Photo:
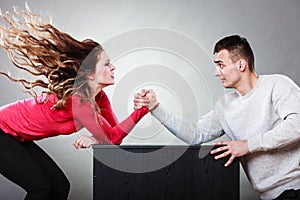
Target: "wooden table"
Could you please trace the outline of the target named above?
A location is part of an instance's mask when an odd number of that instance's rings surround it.
[[[94,200],[186,200],[239,200],[239,161],[235,160],[228,168],[223,166],[230,157],[216,160],[208,152],[214,147],[210,146],[126,146],[104,145],[93,145],[94,154],[93,165],[94,168],[93,193]]]

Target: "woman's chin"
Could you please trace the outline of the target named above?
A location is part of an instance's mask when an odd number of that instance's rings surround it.
[[[102,88],[112,85],[116,84],[115,83],[114,80],[113,82],[101,83],[99,83],[99,87]]]

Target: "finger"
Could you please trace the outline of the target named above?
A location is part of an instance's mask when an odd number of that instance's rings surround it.
[[[156,98],[156,93],[151,89],[147,95],[148,96],[153,97],[151,98]]]
[[[133,100],[134,104],[138,105],[141,104],[141,105],[146,104],[146,105],[149,104],[149,100],[147,99],[140,99],[138,100]]]
[[[87,148],[88,146],[88,144],[86,143],[84,143],[82,148]]]
[[[86,146],[84,142],[81,146],[81,148],[85,148]]]
[[[146,97],[149,99],[151,99],[155,98],[155,95],[151,93],[147,93]]]
[[[223,153],[216,156],[215,157],[216,161],[217,160],[221,158],[226,157],[230,154],[230,151],[227,151]]]
[[[80,148],[80,143],[78,141],[76,144],[77,149],[78,148]]]
[[[74,145],[76,149],[78,149],[79,141],[79,139],[78,139],[74,142],[73,146]]]
[[[86,148],[88,148],[92,145],[91,142],[87,142],[84,146]]]
[[[142,89],[140,93],[142,96],[145,96],[149,91],[150,90]]]
[[[134,104],[136,106],[146,106],[150,103],[148,102],[141,102],[135,101]]]
[[[150,101],[149,97],[143,97],[141,98],[134,98],[133,101],[135,103],[149,103]]]
[[[154,90],[152,88],[151,90],[150,88],[149,93],[155,94]]]
[[[143,97],[140,93],[136,93],[134,96],[134,98],[142,98]]]
[[[79,145],[80,148],[83,148],[83,144],[82,141]]]
[[[83,143],[82,136],[77,140],[77,147],[81,148]]]
[[[142,94],[140,93],[136,93],[134,96],[134,98],[138,99],[142,99],[145,98],[148,93],[149,92],[145,93]]]
[[[73,143],[74,148],[77,149],[78,149],[75,143]]]
[[[134,106],[138,107],[141,106],[139,107],[144,106],[148,106],[149,103],[134,103]]]
[[[142,108],[142,106],[138,105],[134,105],[133,109],[136,110],[138,110]]]
[[[135,105],[134,108],[134,110],[138,110],[142,108],[143,107],[139,105]]]
[[[226,162],[224,166],[227,167],[234,161],[235,157],[232,155],[228,161]]]
[[[211,151],[211,154],[213,154],[223,151],[230,149],[229,148],[226,144],[226,146],[223,146],[218,148]]]
[[[83,145],[84,148],[88,148],[91,144],[91,142],[90,141],[86,141]]]

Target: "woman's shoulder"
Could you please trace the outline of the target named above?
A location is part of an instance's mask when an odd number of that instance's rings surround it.
[[[69,100],[69,104],[72,104],[74,106],[79,106],[91,104],[91,101],[85,97],[83,97],[79,95],[73,95]],[[106,105],[110,105],[110,102],[105,92],[103,90],[96,95],[95,100],[98,105],[98,106],[102,107]]]
[[[106,94],[102,89],[96,96],[95,98],[96,102],[100,102],[109,101],[109,100]]]

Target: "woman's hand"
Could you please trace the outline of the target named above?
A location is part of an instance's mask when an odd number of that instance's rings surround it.
[[[146,94],[149,93],[149,90],[142,89],[142,90],[134,95],[134,101],[133,99],[134,105],[134,109],[136,110],[140,109],[144,106],[146,106],[147,107],[149,103],[150,102],[148,97],[146,97]]]
[[[97,144],[98,143],[94,137],[92,136],[88,136],[82,135],[84,136],[80,136],[73,144],[73,145],[76,149],[81,148],[88,148],[94,144]]]

